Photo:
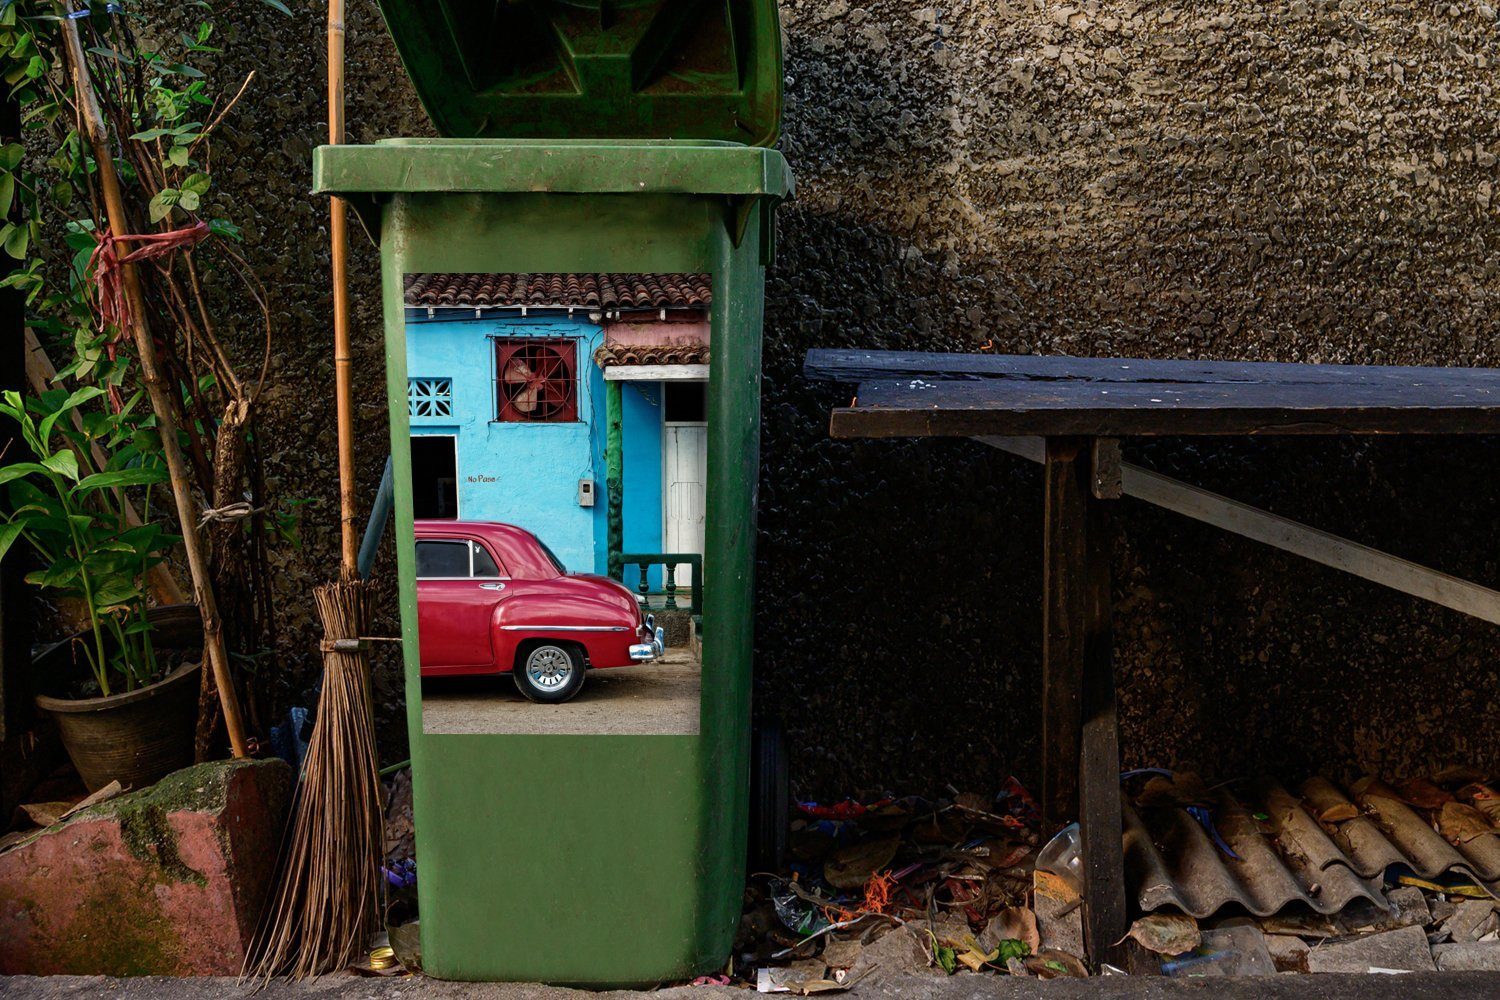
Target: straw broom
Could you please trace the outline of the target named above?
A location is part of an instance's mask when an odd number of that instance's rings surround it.
[[[247,959],[246,974],[260,979],[278,975],[301,978],[344,969],[362,953],[365,943],[380,921],[379,853],[383,831],[366,658],[360,636],[368,619],[368,595],[359,581],[341,581],[315,590],[319,614],[328,633],[324,643],[324,682],[282,859],[274,896]]]
[[[355,960],[380,921],[383,814],[373,727],[366,631],[369,615],[368,594],[357,567],[346,215],[343,201],[332,198],[330,223],[341,528],[341,580],[316,589],[315,596],[323,628],[324,680],[314,726],[293,807],[292,825],[283,852],[275,894],[247,957],[246,974],[265,978],[281,974],[299,978],[340,970]],[[328,12],[328,113],[330,145],[344,142],[344,0],[330,0]]]

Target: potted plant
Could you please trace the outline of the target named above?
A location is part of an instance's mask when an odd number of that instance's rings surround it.
[[[128,787],[142,787],[192,762],[199,665],[191,627],[168,609],[149,609],[144,578],[178,540],[151,519],[150,488],[168,479],[158,453],[161,445],[149,418],[136,415],[140,394],[119,406],[84,407],[107,394],[103,388],[88,386],[72,392],[57,388],[28,399],[7,391],[0,402],[0,416],[15,421],[32,458],[0,464],[0,485],[6,488],[8,502],[0,507],[0,559],[20,539],[33,549],[42,565],[25,578],[77,608],[88,627],[44,652],[35,663],[44,672],[37,704],[56,719],[68,753],[90,791],[116,779]],[[171,650],[161,643],[161,618],[172,625]],[[140,505],[137,517],[128,495],[133,490]]]

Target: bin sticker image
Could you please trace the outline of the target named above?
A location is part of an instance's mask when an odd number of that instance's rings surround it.
[[[407,274],[404,295],[423,730],[427,733],[697,734],[699,715],[705,530],[711,286],[707,274]]]

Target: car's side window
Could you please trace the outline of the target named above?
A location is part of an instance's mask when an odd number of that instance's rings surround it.
[[[472,566],[472,575],[476,578],[486,578],[493,579],[503,577],[502,572],[486,548],[478,542],[471,541],[473,561]]]
[[[417,541],[416,547],[418,579],[465,578],[470,577],[470,543],[466,541],[431,541]]]

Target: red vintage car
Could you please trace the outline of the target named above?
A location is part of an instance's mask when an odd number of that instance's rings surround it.
[[[595,575],[570,573],[535,534],[503,522],[416,521],[415,529],[421,677],[511,673],[520,692],[535,702],[566,702],[581,690],[586,670],[621,666],[657,659],[662,653],[662,633],[651,616],[644,616],[634,594],[617,581]]]

